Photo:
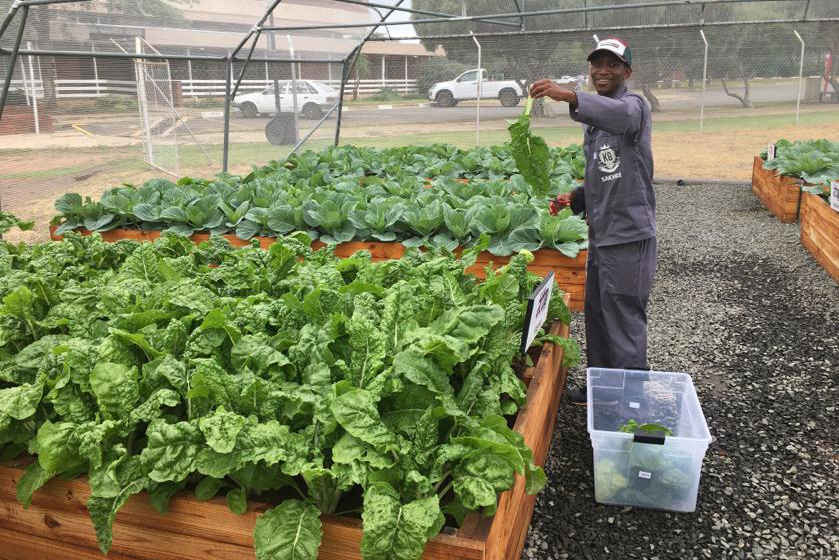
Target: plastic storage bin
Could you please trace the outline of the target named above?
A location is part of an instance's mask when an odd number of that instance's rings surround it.
[[[595,498],[599,503],[686,512],[695,511],[702,462],[711,437],[690,376],[682,373],[589,368],[587,372],[588,427],[594,455]],[[674,435],[665,437],[662,432],[649,433],[636,430],[635,434],[618,431],[629,419],[641,424],[655,423],[669,428]]]

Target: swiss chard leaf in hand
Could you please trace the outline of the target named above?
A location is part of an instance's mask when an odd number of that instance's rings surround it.
[[[533,188],[535,193],[545,197],[550,191],[550,184],[551,164],[550,149],[544,139],[531,133],[531,120],[530,116],[533,100],[528,97],[525,110],[519,118],[508,126],[511,137],[511,149],[518,171]]]

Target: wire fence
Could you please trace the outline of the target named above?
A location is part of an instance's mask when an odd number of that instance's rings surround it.
[[[705,27],[687,26],[700,16],[697,6],[622,12],[623,20],[605,11],[526,18],[504,27],[482,21],[414,26],[423,35],[410,40],[381,29],[354,60],[345,61],[373,27],[268,33],[257,36],[249,65],[238,59],[228,66],[221,58],[232,54],[266,7],[263,1],[242,2],[237,15],[211,2],[157,2],[142,0],[131,14],[107,10],[117,4],[102,0],[102,10],[77,8],[74,4],[31,7],[21,44],[26,51],[67,50],[83,55],[19,55],[14,63],[10,92],[0,124],[0,208],[39,221],[37,232],[17,239],[43,239],[55,199],[69,190],[92,197],[123,183],[138,184],[152,178],[182,176],[212,177],[226,166],[230,173],[247,173],[251,167],[284,157],[295,147],[318,149],[336,142],[386,147],[448,141],[464,147],[505,142],[507,120],[517,117],[529,83],[547,77],[581,91],[590,91],[586,58],[596,38],[616,34],[630,42],[634,56],[631,88],[643,94],[653,109],[654,121],[697,132],[705,125],[747,115],[754,119],[782,115],[793,125],[798,105],[802,112],[838,108],[836,55],[839,51],[839,22],[712,25],[726,17],[721,6],[707,6]],[[369,22],[386,14],[355,4],[301,1],[278,5],[273,24]],[[423,11],[490,14],[515,11],[511,2],[412,1],[410,5]],[[547,102],[536,107],[535,126],[580,132],[561,104]],[[785,21],[793,13],[800,15],[805,2],[750,2],[748,17]],[[135,52],[138,39],[165,58],[142,62],[110,55]],[[839,18],[839,3],[814,0],[808,6],[812,17]],[[519,2],[523,10],[582,6],[582,2]],[[17,20],[4,32],[0,46],[9,50],[17,34]],[[0,55],[0,80],[6,75],[11,57]],[[229,73],[231,93],[240,84],[228,107],[225,103]],[[635,29],[651,22],[675,27]],[[609,5],[606,1],[588,0],[587,6]],[[273,61],[280,57],[300,59],[297,63]],[[343,89],[343,111],[335,109]],[[601,30],[621,24],[624,30]],[[244,59],[250,42],[238,54]],[[221,10],[209,18],[207,9]]]

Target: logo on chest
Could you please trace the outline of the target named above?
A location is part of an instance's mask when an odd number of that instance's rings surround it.
[[[607,144],[605,144],[598,150],[597,155],[598,167],[601,172],[606,173],[613,173],[619,169],[621,161],[614,149]]]

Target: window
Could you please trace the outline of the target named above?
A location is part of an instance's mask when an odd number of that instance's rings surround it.
[[[307,82],[303,81],[297,81],[295,85],[294,91],[298,94],[304,94],[317,93]]]
[[[477,81],[477,71],[471,71],[462,75],[458,80],[460,82],[473,82]]]

